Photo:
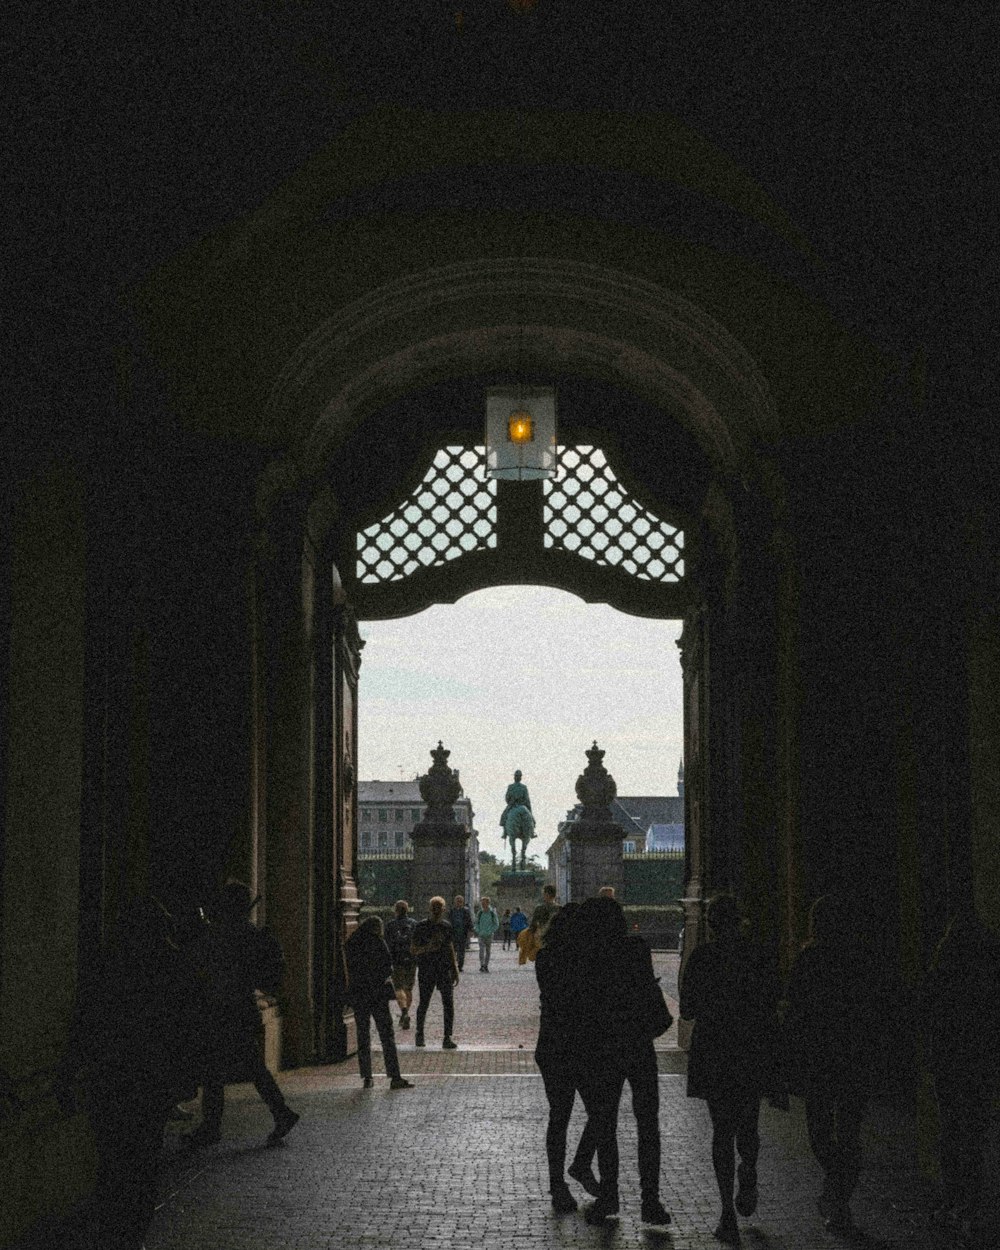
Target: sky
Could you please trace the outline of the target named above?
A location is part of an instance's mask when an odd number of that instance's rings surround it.
[[[587,764],[585,753],[596,737],[620,794],[676,794],[677,768],[682,755],[682,685],[677,640],[682,622],[639,619],[552,588],[518,586],[490,588],[404,619],[361,623],[364,640],[359,693],[359,769],[362,780],[412,779],[431,767],[430,751],[442,740],[474,809],[481,848],[502,857],[506,852],[498,822],[506,789],[518,767],[529,790],[538,836],[530,848],[542,861],[567,810],[576,803],[575,781]]]

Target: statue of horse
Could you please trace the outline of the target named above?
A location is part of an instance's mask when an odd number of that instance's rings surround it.
[[[505,818],[503,838],[509,841],[512,854],[512,870],[517,872],[517,842],[521,841],[520,870],[525,872],[527,843],[535,836],[535,821],[530,809],[522,803],[511,807]]]

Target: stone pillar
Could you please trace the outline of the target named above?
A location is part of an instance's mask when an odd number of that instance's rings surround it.
[[[612,886],[619,897],[623,887],[622,828],[612,820],[609,804],[617,795],[616,783],[602,763],[605,753],[594,740],[592,748],[586,752],[589,763],[576,782],[576,794],[582,806],[580,818],[567,824],[564,835],[568,844],[568,901],[580,902],[587,898],[596,896],[602,886]]]
[[[453,806],[461,794],[461,785],[447,763],[450,753],[439,740],[437,748],[430,753],[434,762],[429,772],[419,779],[420,793],[427,805],[423,818],[410,833],[414,848],[412,879],[412,906],[418,917],[426,911],[428,900],[435,895],[441,895],[449,904],[455,894],[464,894],[468,835],[466,827],[455,820]]]

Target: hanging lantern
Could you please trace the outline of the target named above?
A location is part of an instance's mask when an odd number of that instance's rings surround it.
[[[532,388],[503,387],[488,390],[486,401],[486,476],[504,480],[536,480],[553,476],[556,469],[556,405],[554,388]]]

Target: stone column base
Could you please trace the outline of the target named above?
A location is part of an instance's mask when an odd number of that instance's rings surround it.
[[[455,895],[465,893],[466,860],[468,833],[464,826],[456,824],[420,822],[411,833],[414,849],[411,880],[412,886],[411,906],[415,916],[419,918],[426,914],[429,899],[436,895],[442,896],[449,908]]]
[[[619,900],[623,889],[622,828],[611,821],[595,822],[580,820],[571,824],[565,834],[568,847],[568,901],[580,902],[589,897],[595,897],[603,886],[612,886]]]

